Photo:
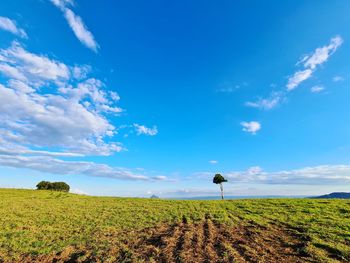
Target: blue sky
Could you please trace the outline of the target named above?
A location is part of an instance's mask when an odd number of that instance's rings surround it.
[[[346,1],[223,1],[219,3],[212,1],[103,1],[55,0],[4,0],[0,5],[0,187],[34,188],[39,180],[67,181],[75,192],[95,195],[146,196],[154,194],[164,197],[217,195],[219,188],[211,182],[213,175],[218,171],[230,180],[224,188],[229,195],[309,195],[337,191],[350,191],[350,121],[349,116],[350,40],[350,3]]]

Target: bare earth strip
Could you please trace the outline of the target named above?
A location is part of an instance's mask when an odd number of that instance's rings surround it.
[[[154,262],[317,262],[305,254],[303,248],[307,244],[300,238],[291,232],[276,226],[263,227],[256,224],[238,225],[233,227],[217,224],[207,218],[200,223],[191,223],[183,222],[179,224],[170,226],[165,231],[155,232],[147,239],[142,243],[137,244],[135,254],[140,261],[148,262],[151,257]],[[144,248],[147,243],[148,250],[153,252],[157,251],[160,253],[146,254]]]
[[[145,262],[178,263],[182,262],[186,263],[233,262],[243,263],[248,262],[316,262],[314,259],[305,254],[303,249],[306,245],[305,240],[287,229],[273,225],[266,227],[253,223],[248,223],[231,226],[216,223],[206,216],[202,221],[194,223],[189,223],[184,217],[181,223],[169,225],[164,224],[154,228],[148,228],[141,232],[128,236],[131,238],[122,243],[116,243],[114,248],[109,250],[105,255],[94,255],[90,253],[88,249],[78,249],[69,248],[61,253],[49,256],[27,257],[22,258],[19,262]]]

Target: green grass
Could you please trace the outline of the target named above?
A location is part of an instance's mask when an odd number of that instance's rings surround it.
[[[188,221],[198,221],[209,215],[214,221],[230,225],[240,222],[254,222],[261,225],[276,224],[293,230],[304,236],[308,243],[305,251],[324,262],[339,260],[344,261],[350,261],[350,201],[344,200],[277,199],[236,200],[232,201],[189,201],[150,199],[99,197],[82,196],[71,194],[45,191],[0,189],[0,259],[11,261],[25,255],[41,255],[59,252],[70,246],[77,247],[91,247],[97,255],[112,244],[147,227],[152,227],[165,222],[169,223],[181,221],[185,216]],[[337,255],[336,260],[329,255]]]

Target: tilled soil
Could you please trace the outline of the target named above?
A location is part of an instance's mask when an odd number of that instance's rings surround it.
[[[168,226],[163,226],[150,231],[150,235],[133,246],[139,258],[147,261],[166,262],[243,262],[316,262],[303,251],[307,243],[301,236],[285,230],[276,226],[265,227],[254,224],[239,225],[231,227],[215,223],[207,217],[203,222],[197,223],[187,223],[186,220],[179,224]]]
[[[292,230],[288,230],[284,227],[280,227],[276,225],[272,225],[265,227],[252,222],[231,226],[216,223],[209,218],[205,218],[200,222],[194,223],[190,223],[184,218],[181,223],[174,224],[170,225],[164,224],[154,228],[148,228],[141,232],[132,234],[133,237],[122,242],[116,242],[114,247],[110,248],[108,252],[97,255],[88,250],[81,249],[77,250],[69,248],[61,253],[49,256],[27,257],[22,258],[19,262],[141,262],[182,263],[236,262],[240,263],[249,262],[284,262],[288,263],[301,262],[317,262],[304,252],[307,240]]]

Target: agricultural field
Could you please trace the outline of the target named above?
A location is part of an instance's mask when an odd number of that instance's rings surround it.
[[[189,201],[131,198],[97,197],[84,196],[66,193],[45,191],[0,189],[0,262],[350,262],[350,201],[345,200],[315,199],[274,199],[199,201]]]

